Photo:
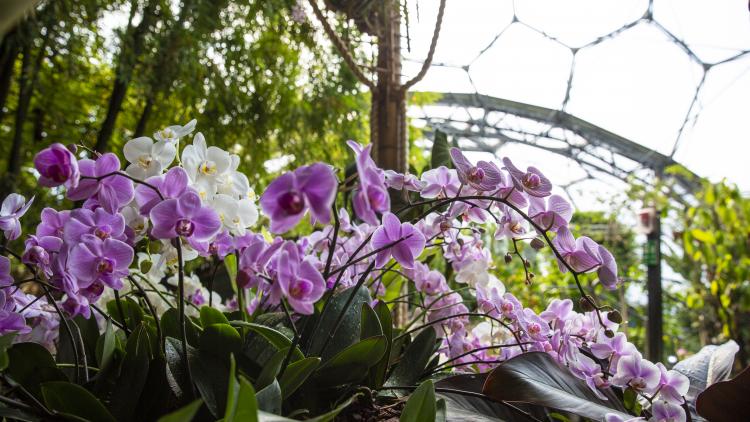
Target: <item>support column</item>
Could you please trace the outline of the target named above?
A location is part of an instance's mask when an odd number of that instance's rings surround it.
[[[647,275],[648,308],[647,312],[648,318],[647,322],[648,354],[648,359],[655,362],[663,360],[663,314],[662,291],[661,262],[661,220],[659,210],[656,210],[653,220],[653,228],[647,236],[647,248],[646,253]]]

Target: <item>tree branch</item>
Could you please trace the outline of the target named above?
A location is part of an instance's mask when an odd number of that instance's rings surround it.
[[[418,74],[403,85],[401,89],[405,92],[419,81],[424,78],[432,62],[434,55],[441,28],[445,10],[446,0],[441,0],[439,8],[436,22],[430,46],[427,57],[422,66]]]
[[[316,0],[308,0],[316,17],[320,22],[326,34],[342,57],[350,69],[359,80],[371,89],[375,89],[375,85],[362,71],[354,59],[344,42],[334,31],[318,6]]]

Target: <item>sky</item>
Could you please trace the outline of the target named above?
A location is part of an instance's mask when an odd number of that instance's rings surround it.
[[[562,106],[573,58],[571,48],[579,48],[643,15],[649,6],[646,0],[448,0],[434,62],[445,66],[433,66],[424,79],[412,89],[417,91],[474,92],[556,109]],[[576,55],[569,102],[565,111],[669,156],[702,76],[702,68],[653,24],[641,23],[597,45],[580,49]],[[696,173],[715,181],[725,177],[750,194],[750,173],[747,169],[750,146],[747,125],[750,108],[750,58],[750,54],[740,59],[713,67],[709,70],[690,119],[679,142],[674,158]],[[747,0],[654,0],[653,11],[655,20],[686,43],[702,62],[718,62],[750,48],[750,16]],[[404,45],[404,79],[416,74],[427,53],[439,2],[435,0],[408,1],[410,50]],[[502,148],[501,155],[507,155],[520,165],[538,165],[560,184],[576,179],[583,173],[569,160],[525,146],[512,145]],[[589,206],[592,198],[623,190],[623,186],[609,180],[604,182],[587,182],[577,185],[571,199]],[[470,64],[468,72],[460,68]],[[514,10],[518,21],[513,23]]]

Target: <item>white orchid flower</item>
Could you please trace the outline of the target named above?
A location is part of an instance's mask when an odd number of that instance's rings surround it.
[[[124,156],[130,164],[125,171],[136,179],[144,180],[149,177],[159,175],[172,163],[176,156],[176,146],[172,143],[165,141],[154,142],[150,137],[140,137],[131,140],[126,143],[123,149]]]
[[[246,233],[246,229],[256,223],[258,219],[258,210],[254,203],[248,199],[237,200],[228,195],[222,194],[217,194],[212,201],[212,206],[219,216],[225,229],[235,236],[242,236]]]
[[[183,126],[177,125],[170,126],[159,131],[155,132],[153,137],[159,141],[165,141],[174,144],[182,137],[189,134],[193,132],[196,126],[196,119],[193,119]]]
[[[232,160],[229,153],[217,147],[207,147],[204,136],[199,132],[193,139],[192,145],[186,146],[182,153],[182,163],[192,182],[197,182],[203,180],[207,180],[215,183],[217,177],[226,172],[230,167]]]

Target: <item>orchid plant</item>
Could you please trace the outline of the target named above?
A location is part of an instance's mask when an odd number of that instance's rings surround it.
[[[22,254],[9,243],[21,237],[19,221],[32,201],[13,193],[1,205],[0,222],[5,238],[0,259],[0,318],[4,415],[26,420],[69,418],[77,420],[260,420],[274,414],[297,419],[346,420],[354,414],[384,417],[445,417],[467,409],[456,398],[463,395],[486,401],[506,420],[537,420],[539,409],[598,420],[686,421],[688,377],[646,360],[618,329],[620,313],[585,292],[584,282],[614,290],[620,283],[613,254],[586,236],[576,239],[568,228],[573,208],[563,197],[552,194],[552,183],[538,168],[519,169],[512,161],[474,163],[457,148],[449,149],[449,160],[417,176],[379,169],[370,155],[370,147],[350,141],[357,169],[346,179],[329,164],[313,163],[282,174],[266,187],[259,199],[260,213],[249,179],[239,171],[240,157],[207,144],[191,121],[124,144],[125,166],[114,153],[99,154],[82,146],[52,145],[36,154],[34,164],[42,186],[58,190],[78,205],[72,210],[43,209],[35,233],[26,237]],[[573,274],[580,297],[553,300],[541,313],[523,306],[510,290],[527,286],[505,286],[494,274],[486,242],[508,242],[515,250],[505,260],[522,259],[528,284],[534,275],[518,248],[551,248],[561,270]],[[562,380],[553,394],[534,390],[545,378]],[[309,214],[309,226],[299,224]]]

